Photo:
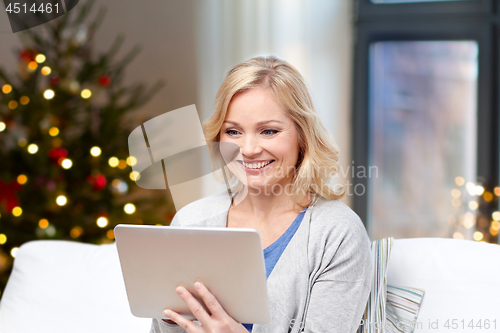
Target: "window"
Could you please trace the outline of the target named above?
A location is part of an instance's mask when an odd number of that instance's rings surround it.
[[[366,187],[365,195],[354,196],[354,208],[366,224],[371,238],[451,237],[498,242],[499,214],[495,214],[500,193],[498,186],[498,105],[496,88],[500,79],[497,68],[498,41],[492,42],[500,17],[492,2],[477,0],[447,1],[359,0],[358,6],[353,119],[353,153],[355,166],[377,170],[368,176],[355,178],[353,183]]]

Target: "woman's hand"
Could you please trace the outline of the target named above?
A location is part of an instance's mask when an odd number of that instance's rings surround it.
[[[196,300],[188,290],[182,287],[176,289],[177,294],[184,300],[193,314],[201,324],[201,326],[187,319],[173,311],[168,309],[164,310],[164,315],[169,318],[183,328],[189,333],[248,333],[247,329],[241,324],[237,322],[226,313],[213,294],[200,282],[195,282],[194,287],[211,313],[211,315],[207,313],[200,303]]]

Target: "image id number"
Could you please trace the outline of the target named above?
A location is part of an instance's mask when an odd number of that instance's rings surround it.
[[[468,323],[465,319],[460,320],[456,319],[449,319],[444,323],[444,327],[448,329],[457,329],[461,328],[462,329],[466,328],[482,330],[483,329],[487,330],[492,329],[496,330],[497,326],[497,320],[491,320],[487,319],[474,321],[472,318]]]
[[[58,3],[57,2],[54,6],[50,3],[45,3],[47,4],[42,3],[38,6],[37,7],[34,3],[29,9],[26,3],[8,3],[10,4],[6,7],[6,11],[9,13],[13,13],[17,14],[19,13],[23,13],[25,14],[30,12],[35,13],[39,12],[40,13],[51,13],[54,9],[55,13],[59,13]]]

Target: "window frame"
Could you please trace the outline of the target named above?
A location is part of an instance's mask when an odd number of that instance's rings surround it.
[[[400,41],[475,40],[478,44],[477,129],[477,181],[481,181],[490,192],[498,185],[499,175],[500,143],[499,126],[500,64],[499,48],[500,40],[500,17],[490,0],[475,0],[466,2],[475,4],[476,11],[465,16],[462,11],[469,10],[475,6],[465,6],[463,0],[455,10],[450,10],[452,2],[441,3],[442,6],[434,6],[439,3],[385,4],[374,4],[369,0],[358,0],[358,11],[364,14],[356,17],[355,34],[354,66],[353,70],[352,123],[352,155],[355,166],[369,168],[369,141],[371,135],[369,125],[369,83],[370,79],[369,58],[370,45],[375,42]],[[359,184],[365,189],[365,195],[353,195],[353,208],[366,226],[368,222],[368,205],[369,181],[365,178],[356,178],[352,180],[354,188]],[[499,208],[492,203],[488,206],[480,205],[480,211],[487,216],[491,216],[491,212]],[[442,13],[425,14],[436,8],[441,9]],[[380,9],[375,6],[385,7]]]

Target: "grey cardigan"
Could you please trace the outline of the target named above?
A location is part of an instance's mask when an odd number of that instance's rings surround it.
[[[370,241],[365,228],[360,219],[351,209],[339,200],[332,201],[319,198],[316,203],[308,208],[301,224],[282,254],[267,281],[269,303],[271,312],[271,321],[267,324],[253,324],[252,333],[304,332],[335,332],[344,333],[355,332],[358,328],[369,297],[371,280],[373,276],[373,266],[371,258]],[[228,213],[231,201],[227,193],[221,193],[194,202],[179,210],[172,221],[171,226],[189,226],[226,227]],[[181,327],[166,323],[160,319],[153,319],[150,333],[179,333],[186,331]]]

